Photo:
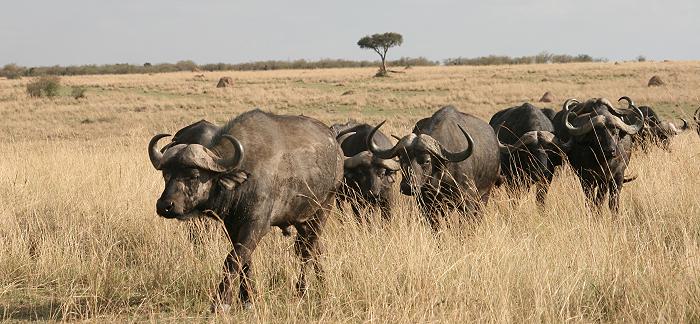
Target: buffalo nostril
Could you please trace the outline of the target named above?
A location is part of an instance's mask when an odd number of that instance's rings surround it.
[[[157,203],[157,211],[160,213],[169,213],[173,211],[174,207],[174,203],[173,201],[169,201],[159,200]]]

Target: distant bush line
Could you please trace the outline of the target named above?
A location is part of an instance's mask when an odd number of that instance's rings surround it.
[[[274,60],[232,64],[225,63],[203,64],[199,65],[192,61],[182,61],[175,63],[160,63],[156,64],[146,63],[142,65],[128,64],[87,65],[71,66],[22,67],[15,64],[6,64],[0,71],[0,77],[11,79],[26,77],[51,75],[58,76],[109,74],[139,74],[190,71],[251,71],[297,69],[353,68],[366,67],[377,67],[380,63],[376,61],[358,61],[339,59],[324,59],[316,61],[309,61],[303,60],[286,61]],[[413,66],[462,65],[472,65],[476,66],[489,65],[562,63],[583,62],[594,62],[605,61],[605,59],[597,59],[585,54],[576,56],[543,53],[533,56],[512,57],[508,56],[489,56],[473,58],[455,58],[447,59],[442,62],[430,60],[424,57],[412,58],[405,57],[400,59],[387,62],[390,68]]]
[[[474,58],[454,58],[445,60],[443,65],[471,65],[475,66],[492,65],[508,65],[531,64],[564,63],[591,62],[603,62],[608,60],[601,58],[593,58],[592,56],[585,54],[576,55],[576,56],[561,54],[552,54],[544,52],[537,55],[531,56],[512,57],[508,56],[499,56],[493,55]]]

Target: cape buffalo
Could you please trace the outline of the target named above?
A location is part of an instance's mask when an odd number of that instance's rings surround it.
[[[340,131],[337,137],[345,156],[344,167],[344,184],[339,191],[337,198],[339,202],[344,201],[349,202],[356,217],[360,220],[360,212],[362,208],[375,206],[379,208],[383,219],[390,218],[391,189],[396,179],[396,172],[400,170],[400,166],[398,162],[392,159],[384,159],[376,157],[370,152],[366,142],[366,138],[372,130],[372,126],[365,124],[355,124]],[[378,146],[385,149],[393,146],[389,138],[382,133],[378,131],[374,136],[374,143]]]
[[[311,264],[319,275],[321,270],[317,260],[320,250],[318,238],[328,210],[333,203],[335,193],[342,179],[343,154],[330,129],[319,121],[304,116],[283,116],[254,110],[240,115],[217,131],[210,145],[192,144],[176,144],[162,153],[156,147],[158,140],[169,135],[163,134],[157,135],[149,142],[149,157],[154,167],[163,172],[166,187],[156,205],[157,213],[166,218],[184,219],[203,213],[216,216],[222,219],[233,246],[224,263],[224,277],[218,288],[220,303],[214,304],[227,310],[232,301],[232,274],[240,278],[239,297],[245,307],[251,305],[253,288],[250,282],[251,256],[260,239],[274,226],[294,226],[297,232],[295,250],[302,260],[301,272],[296,287],[301,292],[306,290],[305,272]]]
[[[674,123],[667,121],[661,119],[651,107],[647,106],[640,106],[639,109],[644,116],[645,127],[639,132],[638,136],[633,137],[633,144],[636,146],[640,146],[644,151],[648,150],[650,144],[655,144],[664,149],[668,150],[672,138],[688,128],[687,122],[683,119],[683,126],[677,127]],[[625,120],[628,122],[635,122],[636,115],[631,115]]]
[[[549,118],[545,115],[544,111],[528,103],[524,103],[523,105],[502,110],[495,114],[489,123],[496,132],[499,141],[500,151],[501,171],[507,183],[512,186],[523,185],[528,188],[533,184],[537,184],[537,202],[542,206],[556,167],[562,164],[562,153],[559,148],[560,144],[554,134],[554,128]]]
[[[374,143],[373,138],[384,122],[375,127],[367,138],[367,145],[376,157],[387,159],[399,156],[403,177],[400,188],[403,194],[414,196],[434,231],[438,229],[441,217],[451,209],[456,209],[465,216],[472,217],[477,213],[480,202],[487,202],[490,193],[499,176],[499,147],[495,134],[487,123],[471,115],[460,112],[453,107],[448,106],[439,110],[430,117],[418,121],[411,134],[404,136],[393,148],[383,149]]]
[[[571,165],[579,178],[586,197],[593,206],[599,207],[609,190],[609,207],[615,214],[619,208],[619,195],[625,180],[624,175],[631,156],[632,137],[640,131],[644,126],[642,114],[629,97],[622,97],[618,101],[624,100],[628,101],[628,109],[624,110],[613,107],[609,100],[602,98],[594,98],[580,104],[576,99],[569,99],[564,104],[563,110],[559,112],[555,118],[555,126],[556,134],[562,142],[567,141],[561,147],[566,152]],[[627,124],[623,119],[632,113],[636,113],[635,123]]]

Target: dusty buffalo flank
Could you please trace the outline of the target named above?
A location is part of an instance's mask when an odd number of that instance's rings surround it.
[[[63,77],[62,85],[86,87],[88,100],[69,97],[31,99],[23,92],[30,79],[0,80],[0,223],[0,313],[3,320],[86,320],[96,322],[154,321],[307,322],[574,322],[692,322],[700,320],[700,172],[700,140],[694,131],[683,132],[670,141],[670,151],[652,146],[648,152],[633,151],[626,173],[639,176],[623,186],[617,216],[604,203],[598,214],[588,207],[577,175],[566,165],[555,172],[543,209],[537,206],[535,192],[512,194],[502,186],[493,190],[476,226],[460,225],[454,212],[436,235],[425,222],[412,197],[401,195],[398,183],[392,187],[394,202],[390,221],[381,221],[378,211],[369,214],[372,226],[357,223],[351,210],[331,210],[321,238],[323,245],[323,283],[310,275],[308,293],[301,299],[295,289],[301,266],[292,239],[273,230],[260,241],[253,254],[254,308],[232,307],[228,314],[209,313],[223,272],[222,262],[232,248],[220,226],[204,227],[197,245],[190,240],[188,223],[157,217],[155,203],[165,187],[162,174],[154,170],[145,151],[150,138],[161,132],[172,133],[203,118],[219,126],[255,107],[278,114],[311,116],[329,125],[354,120],[374,126],[387,119],[381,130],[387,135],[407,136],[419,120],[430,116],[443,106],[451,105],[486,122],[501,109],[536,102],[546,90],[556,94],[557,101],[535,105],[560,111],[565,98],[608,98],[615,108],[626,108],[626,101],[616,102],[623,95],[652,108],[662,119],[675,122],[684,117],[694,127],[693,114],[700,104],[700,62],[646,62],[494,67],[416,67],[388,78],[372,78],[375,68],[326,70],[207,73],[211,81],[229,75],[236,78],[236,91],[212,91],[213,84],[193,80],[193,73],[110,76]],[[646,87],[649,75],[660,75],[668,86]],[[350,89],[355,95],[339,96]],[[580,126],[572,115],[572,127]]]

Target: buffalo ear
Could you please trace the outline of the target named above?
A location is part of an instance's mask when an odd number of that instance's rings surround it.
[[[235,189],[247,180],[248,175],[242,171],[236,171],[224,174],[219,178],[219,182],[225,189],[230,191]]]

